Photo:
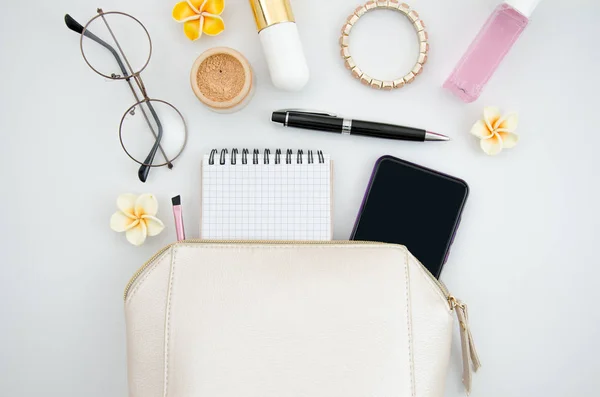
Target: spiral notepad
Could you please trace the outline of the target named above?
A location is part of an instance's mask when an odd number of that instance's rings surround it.
[[[320,151],[264,150],[232,149],[215,150],[203,158],[202,182],[201,238],[215,240],[332,240],[332,201],[331,197],[332,165],[329,155],[325,155]]]

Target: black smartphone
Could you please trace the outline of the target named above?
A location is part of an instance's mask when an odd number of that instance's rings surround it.
[[[465,181],[391,156],[384,156],[377,161],[365,196],[351,236],[352,240],[387,242],[405,245],[435,277],[439,278],[454,239],[469,192],[469,187]]]

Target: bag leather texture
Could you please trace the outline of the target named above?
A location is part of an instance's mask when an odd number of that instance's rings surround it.
[[[243,244],[208,242],[183,242],[172,245],[152,259],[127,287],[125,299],[129,393],[130,397],[442,397],[449,363],[455,309],[449,296],[405,247],[391,244],[347,244],[331,242],[327,244],[263,243]],[[470,341],[470,332],[463,339]]]

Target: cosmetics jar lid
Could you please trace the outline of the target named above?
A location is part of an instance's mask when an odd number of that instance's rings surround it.
[[[250,0],[250,2],[254,15],[258,31],[260,31],[270,26],[284,22],[295,22],[295,20],[290,2],[289,0]]]
[[[199,56],[192,67],[190,78],[193,91],[200,101],[210,109],[217,112],[228,113],[240,110],[250,101],[254,90],[254,76],[250,64],[242,54],[235,50],[225,47],[217,47],[206,51]]]

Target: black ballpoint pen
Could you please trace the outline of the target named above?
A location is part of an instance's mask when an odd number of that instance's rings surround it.
[[[322,112],[317,112],[301,110],[293,110],[282,110],[273,112],[272,117],[273,122],[280,123],[287,127],[291,127],[337,133],[344,135],[356,135],[398,140],[426,142],[424,141],[448,141],[451,139],[444,135],[420,129],[389,124],[341,118],[334,115]]]

